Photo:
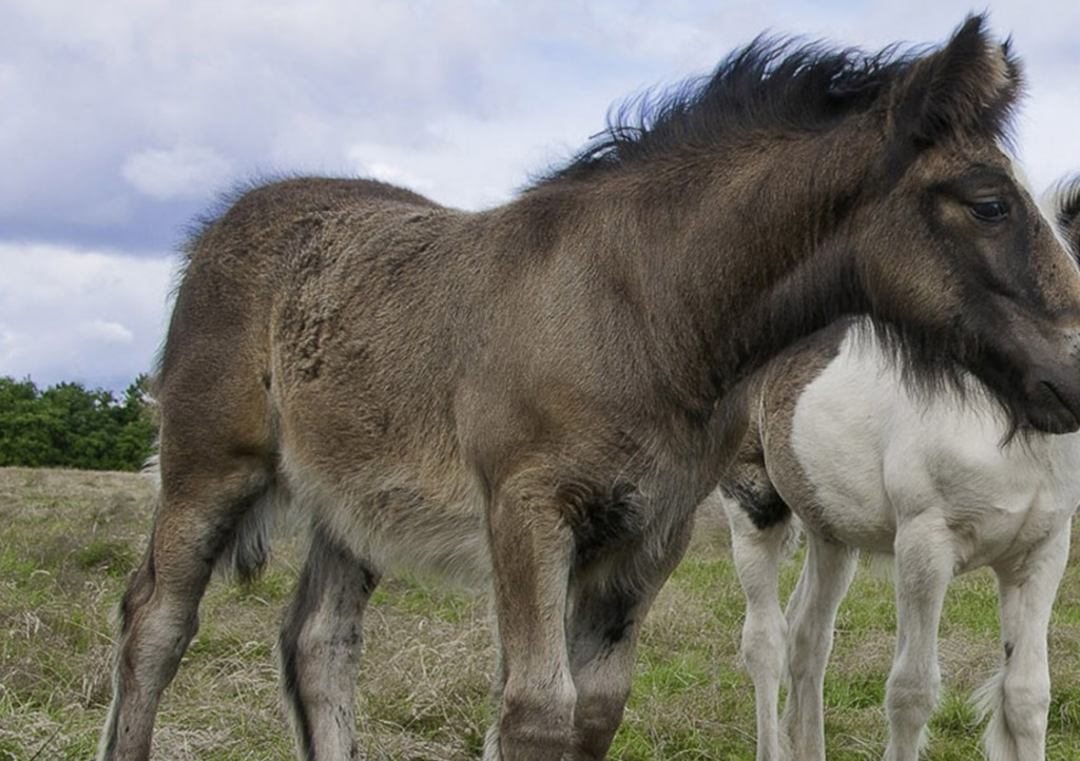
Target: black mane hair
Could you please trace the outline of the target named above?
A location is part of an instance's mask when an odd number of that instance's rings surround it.
[[[894,108],[913,147],[931,142],[954,126],[1010,143],[1011,114],[1023,90],[1022,70],[1008,39],[1001,46],[1008,86],[996,91],[990,88],[996,72],[972,67],[973,62],[985,60],[989,41],[985,33],[986,15],[970,15],[944,47],[891,45],[874,54],[854,47],[836,48],[823,43],[762,35],[724,59],[710,75],[692,78],[667,89],[646,91],[609,110],[607,124],[569,163],[540,177],[532,187],[559,180],[575,180],[682,152],[713,148],[739,134],[756,131],[811,132],[827,130],[849,116],[879,108]],[[905,90],[908,99],[894,104],[888,96],[895,89]],[[940,84],[952,75],[958,77],[943,91]]]
[[[708,148],[737,133],[754,130],[811,131],[826,129],[853,113],[865,112],[907,71],[921,51],[913,49],[902,52],[895,45],[873,55],[855,48],[833,49],[819,42],[798,44],[795,40],[760,36],[749,45],[732,53],[709,75],[689,79],[671,88],[644,92],[609,110],[606,128],[566,165],[540,178],[539,183],[561,179],[576,179],[609,169],[635,164],[688,148]]]

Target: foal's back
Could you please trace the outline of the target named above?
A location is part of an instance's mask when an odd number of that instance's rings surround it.
[[[207,221],[188,246],[184,273],[156,379],[157,394],[167,417],[174,418],[173,430],[186,419],[194,426],[206,416],[184,414],[203,407],[205,391],[224,396],[220,401],[248,407],[264,398],[266,390],[282,390],[272,371],[275,342],[302,338],[305,330],[294,310],[297,299],[312,297],[304,292],[306,284],[328,285],[318,297],[329,306],[348,295],[341,286],[319,282],[350,241],[341,222],[361,219],[359,236],[370,235],[365,228],[390,227],[407,213],[435,216],[445,212],[419,195],[377,182],[305,178],[278,182],[246,191],[221,216]],[[321,332],[302,349],[309,364],[297,363],[316,376],[323,344]],[[325,306],[308,322],[315,323],[332,308]]]

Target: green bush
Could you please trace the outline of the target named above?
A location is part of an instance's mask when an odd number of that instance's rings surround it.
[[[0,466],[61,467],[104,470],[138,470],[151,453],[156,429],[147,393],[147,376],[141,374],[126,390],[122,400],[115,399],[112,392],[100,389],[89,390],[77,383],[62,383],[40,391],[31,380],[17,381],[9,377],[0,377]]]

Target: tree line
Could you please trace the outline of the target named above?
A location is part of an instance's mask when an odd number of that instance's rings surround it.
[[[41,390],[29,379],[19,381],[9,377],[0,377],[0,466],[62,467],[108,470],[139,470],[151,453],[157,429],[148,390],[148,377],[140,374],[119,399],[109,390],[86,388],[78,383],[61,383]]]

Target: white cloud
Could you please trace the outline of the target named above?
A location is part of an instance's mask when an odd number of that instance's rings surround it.
[[[159,200],[168,200],[178,198],[204,198],[216,188],[224,184],[234,171],[231,163],[212,149],[201,146],[178,146],[170,149],[145,149],[130,156],[123,162],[122,175],[134,187],[141,192]]]
[[[97,319],[79,323],[78,332],[87,338],[109,344],[131,344],[134,339],[134,333],[126,326],[117,322]]]
[[[967,0],[915,0],[911,3],[711,3],[676,0],[665,3],[464,0],[453,3],[359,0],[155,2],[119,0],[98,5],[11,0],[0,9],[0,88],[6,112],[0,123],[0,218],[8,230],[57,224],[123,230],[162,246],[193,211],[233,183],[263,173],[309,171],[338,173],[380,165],[384,176],[423,187],[441,187],[440,199],[460,207],[504,199],[542,164],[530,160],[556,142],[575,148],[601,127],[607,105],[640,89],[707,70],[728,51],[764,30],[875,48],[893,41],[940,42],[971,8]],[[1073,73],[1080,60],[1073,32],[1080,20],[1080,3],[1057,1],[1038,14],[1017,3],[995,8],[991,23],[1003,35],[1013,31],[1033,84],[1031,106],[1041,122],[1076,124],[1080,113]],[[476,125],[498,150],[459,150],[471,138],[440,142],[430,126],[441,121]],[[1032,165],[1080,164],[1078,153],[1036,139],[1029,152]],[[146,206],[179,203],[171,229]],[[353,145],[384,146],[386,155],[351,156]]]
[[[169,287],[175,263],[171,257],[136,258],[112,253],[42,245],[0,243],[0,342],[0,374],[22,378],[28,375],[42,386],[68,380],[120,389],[140,372],[150,371],[165,325]]]
[[[356,174],[376,179],[385,182],[404,186],[422,193],[429,193],[435,188],[435,182],[428,177],[415,174],[409,169],[387,160],[388,152],[382,147],[370,144],[358,144],[346,149],[347,159],[354,165]]]

